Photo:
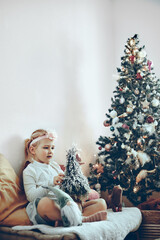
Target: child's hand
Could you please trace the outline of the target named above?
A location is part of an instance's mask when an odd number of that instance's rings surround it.
[[[63,180],[64,174],[60,173],[59,175],[54,177],[54,185],[60,185],[61,184]]]

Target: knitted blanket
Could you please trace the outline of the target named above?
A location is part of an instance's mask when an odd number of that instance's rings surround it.
[[[80,238],[82,240],[122,240],[126,237],[129,232],[133,232],[137,230],[139,227],[141,223],[142,219],[141,213],[139,209],[135,207],[123,207],[122,212],[114,212],[110,209],[107,210],[108,214],[107,216],[107,220],[103,221],[87,223],[83,223],[82,226],[68,227],[52,227],[47,225],[43,225],[39,224],[40,225],[26,226],[16,226],[11,229],[18,230],[26,230],[39,229],[42,233],[47,234],[53,235],[69,233],[73,233],[77,234]]]

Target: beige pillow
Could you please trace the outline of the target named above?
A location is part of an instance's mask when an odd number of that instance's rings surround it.
[[[10,226],[21,225],[31,225],[31,223],[27,215],[25,208],[28,202],[27,203],[26,197],[24,192],[21,188],[20,185],[20,181],[14,170],[11,165],[5,157],[1,154],[0,155],[0,225]]]

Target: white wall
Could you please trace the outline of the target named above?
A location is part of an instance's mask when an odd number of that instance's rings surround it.
[[[107,79],[111,73],[109,70],[110,56],[111,37],[110,30],[111,32],[110,2],[102,0],[98,1],[94,0],[84,1],[64,0],[0,0],[0,67],[1,65],[0,78],[1,88],[0,101],[1,117],[0,152],[6,156],[12,164],[17,172],[24,161],[24,155],[23,151],[24,139],[30,136],[33,131],[39,128],[55,128],[59,137],[56,150],[56,160],[60,163],[65,163],[66,150],[71,146],[72,142],[76,142],[82,150],[82,155],[85,161],[89,161],[92,157],[97,147],[95,143],[99,135],[100,129],[103,129],[104,106],[106,106],[106,91],[102,90],[107,88]],[[103,94],[103,99],[98,96]]]
[[[123,54],[125,44],[127,39],[135,34],[139,34],[140,45],[145,45],[148,58],[153,61],[154,65],[154,71],[159,78],[160,76],[160,27],[159,29],[160,21],[160,1],[158,0],[113,0],[113,16],[112,14],[113,19],[114,31],[113,37],[115,53],[115,65],[120,67],[120,58]]]
[[[136,33],[140,35],[140,43],[146,46],[149,58],[153,60],[155,68],[156,76],[160,75],[160,50],[159,46],[160,38],[159,24],[160,20],[160,1],[149,0],[35,0],[0,0],[0,107],[1,111],[0,122],[0,150],[9,160],[18,174],[24,160],[24,139],[30,136],[33,131],[39,128],[55,128],[58,134],[58,140],[55,152],[55,160],[60,163],[65,163],[66,151],[75,141],[82,150],[81,154],[85,162],[84,171],[88,168],[88,162],[92,160],[98,148],[95,143],[100,135],[108,133],[103,124],[107,110],[110,106],[110,100],[116,84],[115,80],[112,80],[112,75],[120,65],[120,58],[123,54],[124,46],[127,39]]]

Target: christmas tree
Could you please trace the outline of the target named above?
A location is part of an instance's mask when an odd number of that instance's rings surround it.
[[[61,185],[61,189],[65,192],[69,194],[76,202],[80,202],[82,201],[84,197],[86,197],[90,189],[89,184],[87,179],[82,172],[80,165],[81,165],[81,160],[77,152],[77,149],[75,145],[73,145],[71,149],[69,149],[66,156],[67,158],[67,162],[66,166],[65,175],[64,179]]]
[[[94,189],[101,195],[101,186],[99,181],[99,177],[100,178],[102,173],[104,173],[104,162],[102,158],[102,156],[97,156],[95,154],[94,157],[95,158],[95,155],[96,157],[96,159],[94,159],[94,162],[95,163],[90,163],[89,165],[90,171],[90,175],[89,173],[88,179],[90,186],[90,187]]]
[[[111,107],[106,114],[106,119],[103,126],[111,128],[109,136],[100,136],[97,142],[100,151],[98,156],[104,156],[104,161],[98,181],[101,186],[101,190],[109,189],[116,185],[120,185],[123,189],[123,194],[135,205],[147,200],[154,190],[155,191],[160,192],[160,109],[159,105],[160,95],[160,80],[156,78],[153,72],[153,62],[147,59],[147,55],[145,51],[145,46],[139,47],[139,40],[137,34],[128,39],[125,46],[124,55],[121,59],[121,68],[117,68],[117,86],[114,92],[114,96],[111,100]]]

